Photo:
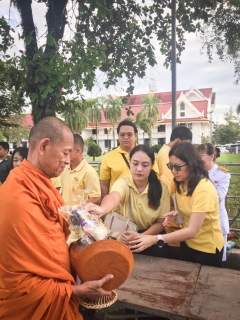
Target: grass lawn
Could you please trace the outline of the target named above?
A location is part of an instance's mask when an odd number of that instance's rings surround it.
[[[220,154],[222,155],[218,158],[217,159],[216,163],[217,161],[217,163],[220,162],[225,163],[229,162],[230,164],[230,162],[235,163],[240,163],[240,154]]]
[[[92,162],[93,160],[93,158],[88,156],[89,155],[83,157],[89,162]],[[104,156],[105,155],[101,155],[101,156],[95,158],[95,161],[102,161],[102,160]]]

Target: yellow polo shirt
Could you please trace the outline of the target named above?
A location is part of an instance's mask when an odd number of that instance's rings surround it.
[[[88,199],[89,198],[97,197],[101,196],[99,177],[93,167],[84,159],[80,163],[75,169],[71,170],[70,165],[66,166],[64,170],[61,175],[62,192],[62,196],[65,202],[66,203],[72,200],[76,197],[83,196],[87,198],[85,190],[87,190]]]
[[[183,192],[180,194],[176,191],[176,197],[179,209],[184,217],[184,223],[183,227],[187,227],[189,224],[189,220],[192,212],[197,213],[206,213],[206,216],[202,226],[199,231],[195,239],[187,240],[185,241],[188,246],[196,250],[208,253],[216,253],[216,248],[220,251],[222,250],[224,242],[222,233],[221,228],[219,214],[219,205],[218,196],[215,188],[211,181],[205,178],[200,180],[193,193],[192,196],[187,196],[187,192]]]
[[[160,149],[156,158],[156,160],[158,167],[160,176],[164,175],[165,179],[168,179],[169,183],[173,180],[173,176],[171,170],[169,169],[168,168],[166,164],[169,163],[169,152],[171,149],[169,146],[165,145],[163,145],[161,149]]]
[[[143,230],[147,229],[153,225],[158,218],[162,218],[164,214],[168,213],[170,210],[170,201],[168,189],[165,184],[161,183],[162,187],[162,195],[159,208],[155,210],[148,206],[148,184],[144,191],[140,194],[137,189],[132,179],[132,175],[128,175],[127,177],[117,180],[113,185],[110,193],[114,191],[118,192],[121,197],[120,203],[116,209],[116,212],[128,218],[129,206],[129,191],[131,196],[131,210],[133,222],[137,225],[139,230]]]
[[[61,174],[60,176],[52,178],[51,179],[52,185],[56,188],[61,188]]]
[[[104,156],[101,164],[100,173],[100,180],[110,180],[110,184],[109,189],[110,191],[112,186],[115,181],[126,176],[130,174],[130,170],[128,167],[121,154],[125,154],[125,156],[128,162],[130,161],[129,157],[129,153],[121,149],[120,145],[119,147],[109,152]],[[155,162],[153,166],[153,170],[158,174],[159,172],[158,167],[156,161]]]

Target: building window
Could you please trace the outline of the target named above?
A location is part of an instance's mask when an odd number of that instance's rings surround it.
[[[149,145],[150,141],[150,139],[149,138],[145,138],[144,140],[144,144],[147,145]]]
[[[165,132],[165,125],[159,125],[158,128],[158,132]]]
[[[111,149],[111,140],[105,140],[105,148]]]
[[[166,142],[166,138],[158,138],[158,145],[164,145]]]
[[[185,112],[180,112],[180,117],[185,117]]]
[[[96,134],[97,132],[96,133],[97,130],[96,129],[92,129],[92,134]]]
[[[185,110],[185,105],[186,104],[182,103],[180,105],[180,110]]]
[[[192,123],[188,123],[187,125],[187,129],[188,127],[191,131],[192,129]]]
[[[105,128],[104,130],[104,134],[108,134],[108,128]]]

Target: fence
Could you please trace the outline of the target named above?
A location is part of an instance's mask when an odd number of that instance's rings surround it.
[[[229,222],[230,228],[233,232],[234,231],[240,232],[240,229],[238,228],[232,228],[232,225],[236,222],[240,222],[240,209],[239,207],[236,214],[233,218],[229,218]],[[240,167],[240,163],[218,163],[218,165],[220,165],[226,168],[231,167]],[[226,208],[228,208],[228,200],[231,199],[240,199],[240,195],[236,196],[231,196],[227,195],[226,200]],[[230,172],[231,176],[240,176],[240,172]],[[240,193],[240,190],[238,190],[239,191]],[[231,185],[231,182],[230,183]]]
[[[230,228],[235,222],[240,222],[240,208],[239,208],[236,215],[234,217],[229,219]],[[90,161],[89,164],[90,164],[95,168],[99,175],[100,171],[101,161]],[[240,163],[219,163],[217,164],[226,168],[231,167],[240,167]],[[240,199],[240,195],[236,196],[231,196],[227,195],[226,200],[226,208],[228,208],[228,199]],[[240,173],[230,172],[231,176],[240,176]],[[240,232],[240,229],[236,228],[231,228],[231,230]]]

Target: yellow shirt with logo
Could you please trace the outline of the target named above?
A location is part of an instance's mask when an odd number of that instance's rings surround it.
[[[169,146],[165,145],[163,145],[161,149],[160,149],[156,158],[156,160],[158,167],[160,176],[164,175],[165,179],[168,179],[169,183],[173,180],[173,176],[171,170],[167,167],[167,163],[169,163],[169,152],[171,149]]]
[[[110,180],[110,184],[109,189],[110,191],[112,186],[115,181],[126,176],[130,174],[130,170],[127,165],[123,158],[122,154],[124,154],[128,162],[130,162],[129,155],[126,151],[122,150],[120,146],[119,147],[109,152],[104,156],[101,164],[100,173],[100,180]],[[158,167],[156,161],[153,166],[153,170],[158,174],[159,172]]]
[[[110,193],[114,191],[118,192],[121,197],[120,203],[116,209],[116,213],[117,212],[127,218],[128,218],[130,206],[129,199],[129,192],[131,197],[131,214],[133,222],[138,226],[138,230],[145,230],[152,226],[158,218],[162,218],[164,214],[168,213],[170,209],[170,201],[169,194],[167,186],[163,183],[161,183],[162,187],[162,194],[160,202],[160,206],[155,210],[149,207],[148,202],[149,204],[148,195],[148,189],[149,187],[148,184],[144,191],[140,194],[137,189],[132,179],[132,175],[128,175],[127,177],[117,180],[113,185]]]
[[[195,239],[185,240],[186,244],[191,248],[200,251],[208,253],[216,253],[216,248],[220,251],[222,250],[224,241],[223,240],[223,236],[221,230],[219,214],[219,205],[217,193],[215,188],[209,179],[204,178],[200,180],[193,193],[192,196],[187,196],[187,192],[182,191],[180,195],[177,191],[176,196],[177,202],[179,209],[183,215],[184,219],[184,223],[183,227],[188,227],[190,217],[192,213],[206,213],[205,219]]]
[[[97,197],[101,196],[99,177],[94,168],[84,159],[80,163],[75,169],[71,170],[70,166],[66,166],[64,170],[61,175],[62,195],[65,202],[66,203],[72,200],[79,198],[87,200],[89,198]]]

